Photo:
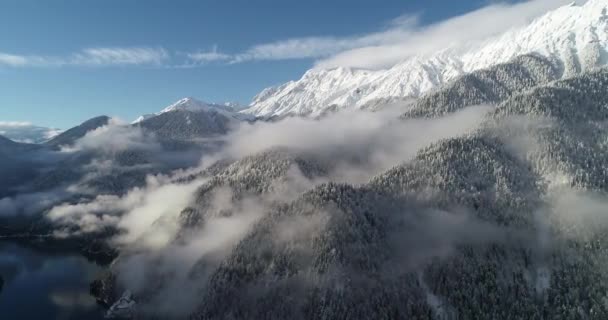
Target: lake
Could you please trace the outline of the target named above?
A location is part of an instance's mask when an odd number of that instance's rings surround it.
[[[104,269],[76,253],[71,253],[41,250],[12,242],[0,242],[0,275],[4,281],[0,294],[0,319],[103,319],[104,310],[89,293],[89,285]]]

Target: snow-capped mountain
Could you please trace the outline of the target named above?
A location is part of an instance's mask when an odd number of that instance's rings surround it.
[[[464,74],[509,61],[518,56],[533,53],[540,54],[554,63],[560,68],[560,76],[564,77],[608,63],[608,0],[590,0],[583,4],[573,3],[545,14],[524,27],[510,30],[502,35],[489,40],[473,48],[450,47],[430,55],[412,57],[386,70],[369,70],[345,68],[326,70],[311,69],[300,80],[288,82],[282,85],[264,90],[254,98],[250,106],[243,113],[266,117],[292,114],[317,116],[328,109],[355,107],[361,108],[382,99],[417,97]]]
[[[61,133],[63,131],[57,129],[38,126],[25,122],[0,122],[0,135],[1,135],[14,141],[24,143],[42,143],[51,139]]]
[[[241,109],[241,108],[237,103],[231,103],[219,104],[203,102],[191,97],[186,97],[168,106],[159,112],[152,114],[144,114],[131,123],[136,124],[148,119],[168,112],[179,111],[203,112],[214,111],[229,117],[234,117],[238,114],[235,113]]]

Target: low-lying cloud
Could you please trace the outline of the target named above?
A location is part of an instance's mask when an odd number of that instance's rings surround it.
[[[139,126],[130,126],[118,119],[112,118],[108,124],[91,131],[81,138],[75,141],[74,145],[62,146],[62,152],[99,151],[110,154],[128,150],[143,150],[156,151],[160,152],[160,146],[153,136],[146,134]]]
[[[183,183],[181,179],[192,172],[199,172],[211,164],[209,160],[238,159],[279,147],[294,152],[311,155],[332,165],[328,176],[311,180],[303,176],[297,168],[292,168],[281,182],[273,187],[274,192],[256,201],[263,203],[290,201],[317,184],[328,181],[338,181],[354,183],[365,183],[373,176],[412,158],[420,148],[442,139],[466,134],[473,131],[490,107],[480,106],[468,108],[453,115],[438,119],[398,120],[395,112],[344,112],[329,115],[321,119],[291,118],[276,122],[259,122],[252,124],[243,124],[226,138],[226,147],[216,154],[203,159],[203,165],[185,171],[179,170],[171,174],[148,175],[146,185],[132,189],[124,195],[102,194],[93,199],[75,203],[66,203],[53,207],[47,215],[52,221],[65,226],[76,226],[76,233],[97,232],[111,226],[125,233],[113,240],[120,245],[133,243],[147,233],[155,235],[149,244],[150,248],[161,247],[169,241],[176,232],[175,218],[193,199],[195,190],[203,184],[205,179],[199,178]],[[137,127],[125,126],[113,123],[90,132],[72,146],[63,150],[73,152],[86,150],[108,153],[114,153],[124,150],[158,148],[157,144],[151,140]],[[117,168],[117,164],[110,160],[95,160],[86,167],[91,169],[94,177]],[[235,205],[228,197],[219,211]],[[163,230],[150,231],[158,221],[163,221]],[[67,228],[62,235],[69,235],[73,228]],[[164,153],[160,148],[154,152]],[[5,201],[7,207],[13,202]],[[68,189],[76,193],[75,188]]]
[[[55,235],[62,236],[97,232],[109,227],[119,232],[108,241],[122,249],[122,254],[112,267],[117,274],[118,288],[132,290],[136,295],[141,312],[159,314],[168,317],[184,317],[199,306],[201,296],[217,268],[231,255],[244,238],[275,217],[277,206],[290,205],[307,191],[322,183],[338,181],[365,185],[373,176],[412,159],[420,149],[443,139],[480,133],[477,129],[491,107],[475,106],[442,118],[401,120],[390,110],[372,113],[364,112],[340,112],[317,119],[288,118],[275,122],[244,123],[225,137],[224,149],[202,160],[200,166],[164,175],[149,175],[145,185],[131,190],[123,195],[100,195],[93,199],[55,206],[47,216],[62,228]],[[477,218],[473,213],[456,207],[446,211],[415,203],[402,205],[406,210],[394,221],[389,219],[391,229],[387,236],[391,260],[379,264],[388,271],[417,272],[431,259],[451,257],[461,245],[484,246],[490,243],[520,245],[533,251],[532,273],[547,274],[548,258],[554,240],[549,219],[561,221],[559,226],[605,226],[595,223],[597,219],[605,220],[602,214],[607,205],[602,197],[568,191],[565,195],[553,193],[546,199],[546,207],[538,208],[537,225],[516,230]],[[211,178],[192,174],[202,172],[214,163],[209,159],[237,161],[244,157],[262,153],[276,148],[313,157],[327,164],[327,176],[315,178],[306,177],[294,167],[278,180],[269,194],[239,193],[245,184],[257,182],[248,180],[250,172],[236,169],[224,174],[237,176],[234,189],[227,185],[214,186],[203,206],[195,201]],[[325,232],[327,227],[339,225],[341,213],[328,213],[319,208],[312,216],[289,216],[262,232],[270,232],[275,245],[280,249],[284,243],[294,244],[289,251],[306,250],[310,238]],[[128,137],[132,135],[110,126],[76,143],[79,148],[101,148],[100,143],[106,143],[107,130],[114,130]],[[526,132],[537,127],[551,126],[552,122],[541,119],[524,122],[515,117],[502,131]],[[538,147],[532,141],[513,139],[506,147],[524,161],[529,151]],[[185,226],[182,215],[184,208],[201,209],[199,225]],[[544,291],[546,277],[538,277],[537,290]],[[108,151],[122,150],[123,143],[109,147]],[[572,220],[572,212],[580,209],[583,213]],[[349,217],[346,212],[343,216],[347,226]],[[135,133],[133,141],[141,141]]]
[[[59,203],[69,196],[70,192],[60,189],[46,191],[26,193],[22,193],[12,197],[0,198],[0,217],[9,217],[23,214],[26,215],[30,215],[39,214],[48,208]]]
[[[28,122],[22,122],[0,121],[0,135],[1,135],[14,141],[24,143],[41,143],[50,139],[63,132],[59,129],[42,127],[34,125]]]
[[[115,239],[116,245],[131,243],[140,238],[145,233],[150,230],[153,224],[162,217],[176,217],[181,211],[192,200],[193,192],[203,181],[196,180],[183,184],[172,183],[175,179],[182,178],[183,172],[179,171],[174,176],[156,175],[148,176],[145,187],[136,187],[123,196],[115,195],[100,195],[91,201],[87,201],[79,203],[65,203],[54,207],[48,212],[47,217],[59,226],[65,226],[65,229],[60,229],[56,233],[60,237],[99,232],[111,227],[122,231],[121,235]],[[170,240],[172,235],[168,233],[166,224],[162,229],[155,230],[154,237],[147,238],[147,245],[151,247],[157,247]]]
[[[372,176],[413,158],[419,149],[439,140],[469,133],[476,128],[490,108],[489,106],[477,106],[467,108],[452,115],[436,119],[423,119],[401,120],[397,119],[397,110],[388,110],[379,112],[347,111],[328,115],[320,119],[314,119],[298,117],[287,118],[277,122],[259,122],[252,124],[244,124],[227,137],[226,157],[238,158],[275,147],[285,147],[326,158],[337,165],[332,178],[353,183],[364,183]]]

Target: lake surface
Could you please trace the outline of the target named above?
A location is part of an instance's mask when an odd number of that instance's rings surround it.
[[[0,292],[0,319],[103,319],[104,310],[89,293],[89,285],[103,269],[103,268],[75,253],[44,252],[44,250],[34,249],[17,243],[0,241],[0,276],[4,279],[4,284]]]

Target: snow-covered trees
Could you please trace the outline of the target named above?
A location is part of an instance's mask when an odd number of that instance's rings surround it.
[[[487,69],[464,75],[446,85],[426,94],[416,101],[411,108],[402,117],[406,118],[417,117],[437,117],[470,106],[486,104],[497,104],[507,99],[512,95],[549,82],[558,78],[558,73],[552,63],[545,58],[535,55],[524,55],[504,64],[500,64]]]
[[[415,156],[360,185],[329,182],[332,163],[320,160],[317,154],[277,148],[218,165],[207,172],[209,180],[198,189],[195,200],[179,216],[179,229],[172,243],[174,249],[213,226],[214,219],[234,219],[256,213],[249,227],[222,252],[198,258],[184,272],[187,283],[196,286],[194,308],[187,316],[193,319],[295,318],[303,319],[605,319],[608,315],[608,273],[604,265],[608,260],[608,225],[602,200],[587,209],[595,197],[577,197],[576,191],[605,199],[608,178],[608,102],[606,69],[551,83],[556,74],[550,63],[535,56],[524,56],[514,62],[463,77],[447,87],[422,98],[407,116],[435,117],[479,102],[497,104],[477,130],[467,135],[446,139],[421,149]],[[153,307],[155,294],[169,288],[173,275],[160,264],[147,266],[150,278],[138,293],[142,306]],[[589,221],[565,218],[577,216],[579,210],[590,215]],[[121,259],[142,253],[125,249]],[[152,261],[159,261],[154,252]]]

